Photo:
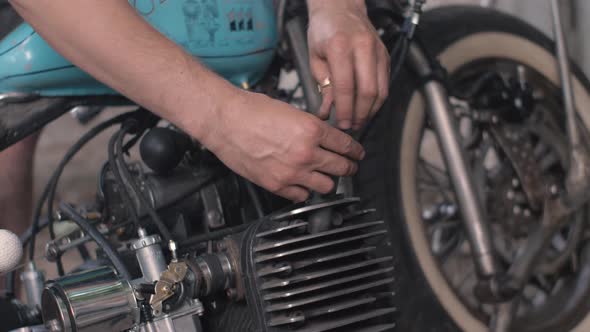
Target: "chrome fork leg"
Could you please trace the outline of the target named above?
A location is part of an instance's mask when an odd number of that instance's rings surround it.
[[[461,143],[459,131],[453,115],[453,111],[448,101],[448,95],[442,84],[436,81],[431,81],[425,85],[424,92],[428,100],[429,116],[436,130],[440,144],[459,204],[465,226],[468,234],[476,265],[481,276],[490,277],[496,273],[494,261],[493,248],[488,224],[483,215],[483,211],[475,184],[471,175]]]
[[[578,122],[575,104],[575,99],[572,82],[569,57],[560,13],[559,0],[550,0],[553,19],[554,32],[557,50],[558,65],[559,69],[562,86],[562,90],[567,121],[567,131],[570,148],[570,165],[566,180],[566,186],[569,198],[575,201],[580,197],[584,197],[586,192],[590,187],[590,158],[587,151],[582,146],[582,141],[577,122]]]
[[[423,89],[428,105],[428,115],[435,128],[446,164],[458,201],[464,225],[467,232],[476,267],[480,277],[491,277],[497,274],[494,253],[489,226],[483,215],[483,210],[461,143],[460,135],[446,89],[440,82],[432,80],[425,84]],[[410,59],[412,66],[421,77],[429,77],[432,73],[431,64],[420,47],[412,45],[410,52]]]

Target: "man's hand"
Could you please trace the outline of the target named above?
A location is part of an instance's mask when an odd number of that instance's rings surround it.
[[[390,62],[388,51],[379,38],[367,15],[364,0],[308,0],[310,20],[308,34],[311,68],[316,80],[320,83],[329,78],[330,86],[322,89],[323,101],[319,114],[324,119],[329,116],[331,105],[335,103],[337,124],[342,130],[350,129],[359,130],[380,108],[388,95]]]
[[[223,111],[218,112],[215,119],[210,119],[209,131],[201,141],[229,167],[241,175],[276,194],[295,201],[303,201],[308,198],[310,189],[321,193],[329,193],[334,187],[334,182],[327,174],[339,176],[353,175],[357,169],[356,162],[364,157],[364,151],[361,145],[348,135],[322,121],[314,116],[296,109],[289,105],[260,94],[234,90]]]

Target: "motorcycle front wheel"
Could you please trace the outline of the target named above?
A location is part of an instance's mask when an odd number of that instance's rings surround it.
[[[425,13],[418,36],[425,48],[439,59],[448,72],[452,94],[451,102],[455,109],[473,172],[502,264],[509,266],[527,236],[539,223],[543,210],[537,199],[539,193],[562,182],[568,162],[564,112],[559,89],[560,83],[553,42],[539,31],[518,19],[495,11],[474,7],[445,7]],[[397,323],[400,331],[486,331],[493,316],[493,307],[480,303],[472,292],[476,279],[471,254],[434,130],[427,116],[425,99],[420,90],[420,82],[408,69],[392,84],[389,100],[371,124],[363,141],[368,153],[355,180],[355,189],[369,206],[374,206],[390,226],[397,273],[396,287],[399,310]],[[587,210],[573,214],[573,222],[555,237],[522,295],[513,331],[590,331],[590,301],[584,300],[590,292],[590,262],[585,251]],[[575,67],[573,78],[580,126],[586,146],[590,145],[588,130],[590,126],[590,85],[587,78]],[[476,109],[471,105],[499,97],[498,109]]]

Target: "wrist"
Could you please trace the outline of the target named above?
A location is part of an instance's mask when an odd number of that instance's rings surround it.
[[[170,106],[166,112],[165,118],[176,125],[208,148],[211,149],[217,137],[216,132],[220,131],[223,121],[222,117],[234,103],[230,102],[243,92],[221,77],[195,62],[196,65],[188,66],[191,68],[189,78],[179,95],[168,96],[169,102],[165,103]]]
[[[366,13],[367,8],[366,5],[365,0],[307,0],[308,12],[310,17],[316,12],[321,10],[328,9],[341,9],[345,8]]]

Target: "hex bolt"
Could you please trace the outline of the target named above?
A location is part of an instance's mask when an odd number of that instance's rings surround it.
[[[555,185],[551,185],[550,189],[550,193],[554,196],[557,196],[559,192],[557,185],[553,184]]]
[[[512,185],[515,189],[516,188],[520,185],[520,181],[516,178],[512,179]]]
[[[516,205],[516,206],[513,207],[513,214],[516,215],[520,215],[522,213],[522,209],[521,207]]]
[[[509,200],[513,200],[515,198],[515,194],[513,190],[508,190],[506,194],[506,198]]]

